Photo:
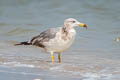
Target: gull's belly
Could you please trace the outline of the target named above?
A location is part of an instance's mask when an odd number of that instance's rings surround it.
[[[54,42],[54,45],[52,45],[49,47],[47,47],[47,51],[49,52],[52,51],[58,53],[56,52],[60,53],[64,51],[69,48],[72,44],[74,40],[74,38],[73,38],[68,41],[66,41]]]
[[[64,52],[66,50],[71,46],[75,38],[75,36],[73,36],[69,39],[67,40],[60,39],[62,40],[57,40],[51,41],[51,42],[50,46],[46,47],[47,51],[48,52],[52,51],[58,53]]]

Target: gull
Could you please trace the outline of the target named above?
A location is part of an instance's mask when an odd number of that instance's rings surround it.
[[[69,19],[65,19],[63,27],[51,28],[44,31],[40,33],[40,35],[34,37],[29,41],[21,42],[17,44],[14,45],[32,45],[40,47],[41,49],[48,53],[50,53],[51,57],[51,60],[54,64],[54,53],[57,53],[58,55],[58,61],[60,64],[61,60],[61,53],[68,49],[72,44],[75,38],[76,34],[76,30],[74,29],[76,26],[83,27],[87,29],[87,28],[86,24],[80,22],[73,18],[67,18]]]

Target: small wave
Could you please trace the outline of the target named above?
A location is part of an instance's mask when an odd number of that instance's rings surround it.
[[[119,78],[120,74],[114,74],[115,70],[116,69],[114,69],[110,67],[111,68],[101,67],[99,65],[99,70],[98,67],[94,67],[94,65],[92,69],[91,66],[87,67],[84,65],[76,65],[70,64],[72,65],[68,64],[62,64],[64,65],[55,66],[50,68],[50,70],[60,72],[64,72],[76,77],[82,77],[82,80],[112,80],[114,78]]]
[[[13,71],[9,72],[11,71],[0,70],[0,72],[4,73],[17,74],[30,75],[43,75],[41,74],[35,73],[23,72],[17,72]]]
[[[20,27],[13,29],[9,31],[6,33],[4,33],[4,35],[9,36],[18,35],[23,34],[28,32],[32,32],[34,31],[30,29],[18,28]]]
[[[112,74],[103,74],[95,73],[87,72],[89,73],[82,74],[82,76],[84,79],[82,80],[91,80],[102,79],[105,80],[103,79],[107,80],[111,80],[112,78]]]
[[[72,75],[74,77],[82,78],[82,80],[109,80],[118,79],[116,78],[120,79],[120,78],[119,75],[120,77],[119,71],[120,73],[119,68],[119,67],[117,68],[105,66],[95,65],[88,65],[78,64],[78,65],[71,63],[73,64],[68,63],[56,64],[47,63],[46,61],[46,63],[38,61],[37,63],[36,61],[36,65],[34,61],[34,63],[25,62],[27,63],[23,62],[25,63],[19,62],[14,61],[12,62],[2,62],[1,64],[6,66],[15,67],[22,67],[35,68],[39,68],[43,70],[46,70],[51,71],[57,73],[55,72],[60,73],[66,73],[68,75]],[[25,73],[28,75],[33,75],[30,73]],[[24,73],[23,73],[20,74],[24,74]]]
[[[19,62],[4,62],[3,64],[8,66],[19,67],[27,67],[34,68],[36,66],[29,64],[23,64]]]

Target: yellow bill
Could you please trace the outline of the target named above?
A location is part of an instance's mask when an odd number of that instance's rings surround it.
[[[78,26],[83,27],[87,29],[87,25],[83,23],[79,23],[81,24],[78,24]]]

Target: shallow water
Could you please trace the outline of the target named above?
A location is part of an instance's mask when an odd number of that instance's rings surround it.
[[[0,0],[0,80],[32,80],[36,79],[45,80],[97,80],[120,80],[120,42],[116,42],[115,39],[120,36],[120,22],[119,24],[120,18],[120,8],[119,10],[120,4],[119,6],[120,1],[118,0],[83,0],[65,0],[67,1],[61,0],[7,0]],[[56,61],[54,64],[50,63],[50,55],[42,52],[40,50],[38,47],[30,46],[12,46],[16,43],[22,41],[26,41],[30,39],[34,36],[39,34],[42,31],[48,28],[62,26],[64,19],[68,18],[70,17],[75,18],[79,21],[86,23],[88,26],[88,30],[76,27],[77,33],[76,39],[72,47],[68,50],[62,54],[62,63],[57,63],[57,58],[55,59]]]

